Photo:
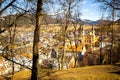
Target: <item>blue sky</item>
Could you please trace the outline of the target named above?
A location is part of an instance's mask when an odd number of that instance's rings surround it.
[[[80,6],[80,12],[82,13],[81,18],[82,19],[87,19],[95,21],[101,19],[101,12],[99,7],[100,3],[99,5],[96,1],[95,3],[95,0],[81,0],[81,2],[77,4]],[[50,10],[48,6],[48,10],[46,11],[48,11],[50,15],[54,15],[56,12],[60,13],[63,11],[60,11],[57,9],[58,5],[52,5],[56,8],[51,8]]]
[[[93,21],[98,20],[101,18],[101,14],[100,10],[99,5],[98,3],[95,3],[95,0],[82,0],[81,5],[80,3],[81,9],[81,14],[82,12],[81,19],[84,19],[95,20]],[[55,8],[54,8],[49,9],[48,7],[48,12],[50,9],[51,13],[50,11],[49,13],[53,14],[54,10],[56,12],[60,12],[58,11],[57,10],[57,5]],[[20,0],[21,3],[23,0]],[[22,7],[22,6],[21,5],[21,7]],[[24,6],[23,5],[23,7],[24,7]],[[52,5],[52,7],[53,7],[53,6]]]
[[[101,14],[99,6],[99,4],[94,2],[96,1],[94,0],[83,0],[82,4],[81,2],[82,6],[81,10],[82,14],[81,18],[84,19],[97,20],[101,18]]]

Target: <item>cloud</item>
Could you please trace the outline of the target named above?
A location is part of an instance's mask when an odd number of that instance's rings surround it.
[[[99,4],[95,3],[90,5],[88,5],[92,7],[99,6],[97,5]]]
[[[88,12],[88,9],[83,9],[82,11],[83,13]]]
[[[81,2],[83,3],[81,4],[86,4],[88,2],[85,0]]]
[[[94,13],[90,13],[91,16],[94,16]]]

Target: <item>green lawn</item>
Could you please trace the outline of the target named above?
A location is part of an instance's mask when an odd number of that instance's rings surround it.
[[[42,80],[120,80],[120,66],[106,65],[100,65],[98,66],[90,66],[77,68],[67,69],[69,70],[54,71],[48,70],[50,71],[44,70],[39,72],[39,79]],[[31,72],[32,71],[27,70],[19,72],[14,75],[14,80],[30,80],[30,76]],[[50,72],[52,73],[49,73]]]

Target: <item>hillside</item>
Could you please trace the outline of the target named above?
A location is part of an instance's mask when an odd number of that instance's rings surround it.
[[[70,69],[66,71],[59,71],[52,75],[48,77],[46,77],[42,80],[46,80],[44,79],[49,80],[47,79],[54,80],[120,80],[120,72],[119,74],[113,73],[116,72],[119,68],[120,70],[120,67],[116,66],[109,66],[111,65],[107,66],[104,65],[100,66],[92,66],[84,67],[80,68]]]
[[[18,18],[16,22],[17,26],[26,26],[35,25],[36,20],[35,19],[35,14],[26,14]],[[98,25],[102,23],[106,24],[110,24],[112,22],[109,20],[97,20],[95,21],[87,19],[83,19],[79,20],[80,19],[73,19],[75,18],[71,19],[70,18],[71,22],[76,23],[80,23],[91,26],[92,25]],[[43,24],[60,24],[65,22],[66,21],[65,18],[61,18],[53,16],[45,15],[43,17]],[[9,23],[9,19],[10,19],[10,23],[14,21],[17,17],[17,16],[21,14],[17,14],[15,15],[11,15],[5,16],[1,18],[0,19],[1,23],[2,21],[1,25],[3,26],[6,26],[6,22],[8,24]],[[116,23],[119,23],[120,20],[118,20],[120,19],[116,20]]]
[[[43,70],[43,71],[39,73],[39,78],[41,74],[41,79],[39,80],[120,80],[120,73],[119,69],[120,71],[120,66],[106,65],[101,65],[99,66],[89,66],[85,67],[75,68],[70,69],[61,71],[52,71],[52,73],[48,73],[48,70],[46,74],[46,70]],[[25,70],[20,72],[19,72],[14,75],[14,79],[12,80],[29,80],[30,78],[30,72],[29,70]],[[1,79],[3,80],[5,79],[1,78],[0,79],[1,80]],[[46,76],[47,75],[49,76]]]

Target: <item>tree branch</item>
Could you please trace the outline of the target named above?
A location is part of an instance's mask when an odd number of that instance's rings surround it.
[[[97,0],[97,1],[105,4],[113,8],[113,9],[120,10],[120,7],[115,7],[116,5],[117,4],[113,4],[111,3],[106,0]]]
[[[4,10],[5,10],[15,2],[17,0],[14,0],[12,1],[0,11],[0,16]]]
[[[7,27],[11,27],[15,24],[13,23],[16,23],[17,20],[27,12],[28,11],[24,12],[24,13],[17,16],[16,19]],[[5,30],[2,30],[1,29],[0,34],[6,31],[8,29],[3,29]]]
[[[3,58],[5,58],[7,60],[16,64],[24,67],[30,70],[32,70],[30,67],[26,66],[15,61],[10,59],[7,57],[3,56]]]
[[[12,4],[11,6],[22,10],[27,12],[27,10],[25,10],[17,6]]]

